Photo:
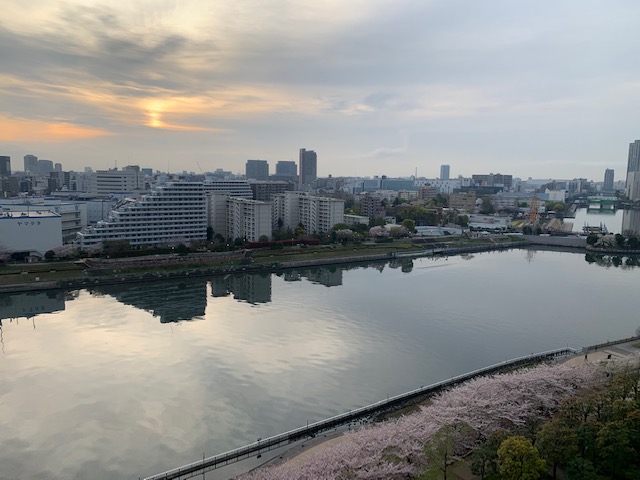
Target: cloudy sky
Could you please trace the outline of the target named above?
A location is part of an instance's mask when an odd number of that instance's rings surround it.
[[[218,167],[242,173],[246,159],[268,159],[272,169],[278,160],[297,160],[299,147],[317,151],[319,175],[412,175],[437,177],[440,163],[451,164],[451,175],[497,172],[528,178],[587,178],[602,180],[604,168],[615,168],[616,180],[624,178],[629,142],[640,137],[640,30],[640,3],[635,0],[326,0],[320,1],[290,0],[4,0],[0,20],[0,155],[11,155],[13,170],[22,169],[22,157],[29,153],[61,163],[66,171],[134,164],[166,171],[211,171]]]

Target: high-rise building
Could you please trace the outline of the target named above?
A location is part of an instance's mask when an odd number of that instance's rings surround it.
[[[29,154],[24,156],[24,171],[26,172],[30,172],[34,173],[37,169],[37,167],[38,157],[34,155]]]
[[[317,178],[317,155],[315,151],[302,148],[299,154],[299,189],[304,191],[304,187],[312,184]]]
[[[629,149],[628,162],[627,173],[640,171],[640,140],[636,140],[630,144]]]
[[[269,168],[267,160],[247,160],[245,168],[245,175],[247,180],[251,179],[254,180],[268,180],[269,174]]]
[[[612,169],[606,169],[604,175],[604,181],[603,190],[609,192],[613,191],[614,189],[613,185],[614,183],[614,170]]]
[[[626,196],[632,201],[634,201],[640,198],[640,140],[635,140],[634,142],[630,143],[629,148],[627,172],[626,178],[625,189]]]
[[[278,161],[276,164],[276,170],[275,174],[279,176],[283,176],[294,177],[297,175],[297,164],[293,161]]]
[[[10,158],[9,156],[0,156],[0,176],[7,176],[11,175],[11,171]]]
[[[440,168],[440,180],[448,180],[450,176],[450,166],[448,165],[441,165]]]

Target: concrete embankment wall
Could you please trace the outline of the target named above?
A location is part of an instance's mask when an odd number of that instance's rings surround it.
[[[566,236],[568,237],[555,236],[523,235],[523,238],[535,245],[555,246],[562,247],[586,248],[586,238],[583,238],[575,236]]]

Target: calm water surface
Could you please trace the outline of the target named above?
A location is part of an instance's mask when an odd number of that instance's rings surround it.
[[[614,212],[605,213],[601,213],[594,211],[588,211],[586,208],[576,209],[576,215],[574,219],[567,218],[566,221],[574,223],[573,224],[572,232],[582,232],[585,225],[592,226],[599,226],[601,223],[606,226],[608,231],[611,233],[622,233],[622,227],[624,211],[625,210],[619,209]]]
[[[139,478],[217,453],[314,421],[507,358],[569,345],[577,347],[632,335],[639,324],[637,296],[640,268],[585,261],[585,255],[535,250],[516,250],[437,259],[424,259],[372,267],[318,268],[276,275],[229,276],[169,283],[104,287],[94,290],[0,296],[1,339],[0,366],[0,478],[67,479]]]

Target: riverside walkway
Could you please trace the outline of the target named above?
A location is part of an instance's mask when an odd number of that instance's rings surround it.
[[[314,437],[318,434],[357,421],[374,418],[387,412],[429,397],[479,376],[492,375],[523,366],[530,365],[576,354],[581,351],[567,347],[516,358],[492,365],[398,395],[389,398],[357,409],[280,434],[254,442],[248,445],[219,454],[158,474],[147,477],[143,480],[182,480],[194,477],[215,469],[295,442],[307,438]]]

